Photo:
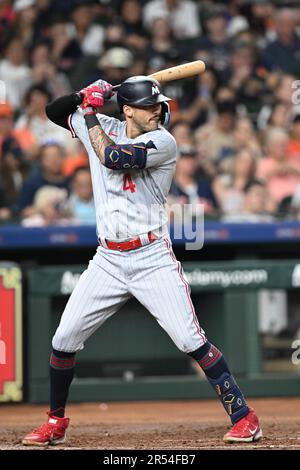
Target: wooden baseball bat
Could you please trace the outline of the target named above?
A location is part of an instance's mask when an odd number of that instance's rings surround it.
[[[200,60],[195,61],[176,66],[156,72],[150,75],[150,77],[155,79],[162,83],[180,79],[184,78],[188,78],[202,73],[205,71],[205,63]]]
[[[167,82],[180,79],[187,78],[203,73],[205,70],[205,63],[200,60],[190,62],[162,70],[148,76],[157,80],[161,83]],[[117,90],[121,85],[120,84],[113,86],[113,90]]]

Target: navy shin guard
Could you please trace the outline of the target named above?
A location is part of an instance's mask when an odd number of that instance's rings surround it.
[[[244,397],[229,369],[225,360],[221,352],[212,343],[207,342],[197,350],[188,354],[197,361],[205,373],[208,380],[216,392],[218,396],[233,424],[235,423],[248,414],[249,410]]]

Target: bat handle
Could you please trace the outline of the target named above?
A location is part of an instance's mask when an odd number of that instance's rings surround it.
[[[118,85],[114,85],[112,88],[113,91],[116,91],[120,88],[121,84],[116,84]]]

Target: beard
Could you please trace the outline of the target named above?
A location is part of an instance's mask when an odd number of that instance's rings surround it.
[[[144,122],[138,121],[134,121],[135,126],[141,133],[145,133],[157,130],[159,122],[156,120],[152,119]]]

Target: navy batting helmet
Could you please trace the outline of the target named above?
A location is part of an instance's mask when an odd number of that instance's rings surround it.
[[[122,114],[123,110],[124,104],[137,107],[145,107],[160,103],[162,106],[162,111],[160,120],[162,124],[167,125],[170,119],[170,112],[168,103],[171,99],[162,94],[160,85],[158,81],[147,76],[135,76],[129,78],[123,82],[118,90],[117,95],[118,105]]]

